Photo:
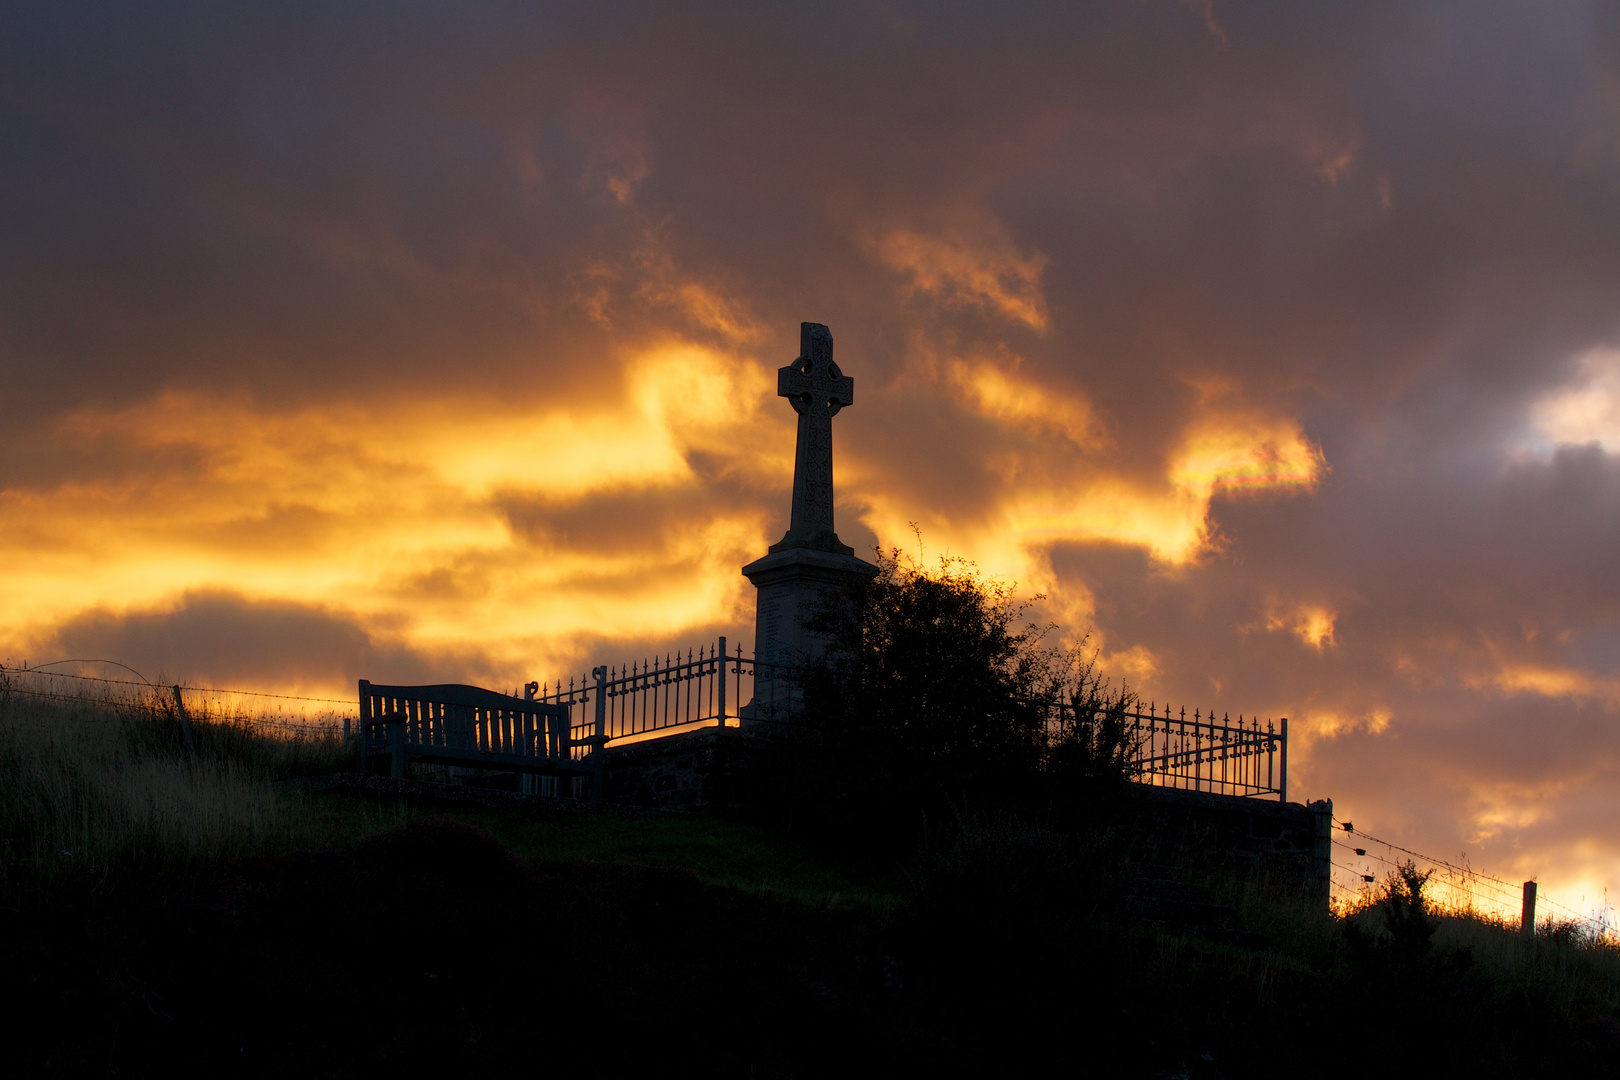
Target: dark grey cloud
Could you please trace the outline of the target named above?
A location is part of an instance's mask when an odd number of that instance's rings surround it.
[[[134,393],[174,380],[309,395],[471,379],[559,380],[604,338],[569,302],[573,277],[590,260],[631,258],[646,229],[662,228],[684,265],[742,285],[766,322],[788,325],[816,305],[868,371],[890,371],[908,328],[1005,337],[976,314],[908,311],[893,277],[860,251],[855,233],[879,223],[947,224],[973,206],[1004,216],[1021,241],[1052,256],[1046,284],[1059,332],[1023,344],[1054,376],[1072,372],[1123,418],[1145,420],[1178,394],[1166,359],[1196,346],[1198,362],[1256,380],[1313,384],[1334,395],[1386,394],[1461,317],[1482,275],[1508,278],[1512,293],[1564,294],[1569,336],[1614,329],[1614,149],[1595,134],[1613,117],[1611,33],[1580,7],[1551,12],[1501,6],[1361,8],[1355,13],[1259,4],[1219,14],[1223,43],[1184,5],[1163,3],[989,12],[966,6],[851,5],[821,10],[457,7],[384,14],[360,4],[231,15],[182,6],[75,19],[41,8],[15,15],[6,58],[8,352],[24,378],[47,356],[74,394]],[[634,209],[615,201],[606,185],[638,174]],[[1341,153],[1352,157],[1332,182],[1320,175]]]
[[[388,640],[385,627],[317,606],[283,601],[256,601],[223,591],[201,591],[186,594],[169,610],[128,613],[93,611],[67,622],[38,647],[51,658],[103,660],[126,664],[154,680],[191,682],[226,689],[297,685],[340,686],[353,681],[356,671],[378,683],[470,682],[490,673],[478,657],[428,655]]]

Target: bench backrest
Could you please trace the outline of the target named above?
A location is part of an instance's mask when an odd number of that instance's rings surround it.
[[[412,686],[381,685],[359,680],[359,707],[363,752],[381,752],[390,748],[387,720],[403,722],[406,746],[499,754],[567,762],[571,756],[569,709],[565,706],[541,703],[463,684]]]

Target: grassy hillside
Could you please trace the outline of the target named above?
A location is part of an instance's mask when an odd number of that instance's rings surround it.
[[[0,973],[19,1004],[4,1013],[8,1054],[32,1075],[154,1075],[182,1071],[343,1076],[565,1070],[571,1075],[612,1076],[649,1071],[744,1076],[985,1071],[1108,1076],[1293,1077],[1399,1065],[1442,1076],[1620,1076],[1620,956],[1612,945],[1558,932],[1525,942],[1511,928],[1460,915],[1395,933],[1383,908],[1332,914],[1283,893],[1210,875],[1215,900],[1235,909],[1234,932],[1212,935],[1160,919],[1130,899],[1144,870],[1132,857],[1130,821],[1116,816],[1062,831],[1008,815],[959,822],[902,863],[849,866],[833,848],[810,852],[769,829],[717,818],[550,814],[280,790],[270,782],[354,765],[337,740],[261,735],[245,722],[197,723],[193,760],[160,703],[115,708],[14,697],[0,704],[0,883],[10,931],[0,944]]]
[[[757,826],[710,817],[666,816],[634,820],[607,815],[539,814],[526,810],[454,806],[277,788],[274,782],[358,768],[356,749],[317,729],[309,735],[254,723],[251,717],[191,721],[195,756],[187,753],[178,720],[161,696],[111,706],[103,702],[46,700],[14,695],[0,699],[0,881],[15,892],[94,887],[126,875],[203,873],[241,858],[353,843],[416,819],[453,815],[488,832],[519,857],[626,862],[687,869],[711,882],[749,889],[768,888],[809,902],[834,895],[884,906],[895,899],[867,875],[859,882]]]

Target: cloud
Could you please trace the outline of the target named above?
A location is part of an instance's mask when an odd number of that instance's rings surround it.
[[[1206,500],[1217,495],[1228,496],[1282,491],[1307,492],[1313,489],[1327,470],[1321,450],[1312,444],[1293,418],[1246,415],[1223,408],[1226,402],[1204,408],[1196,421],[1189,426],[1168,474],[1173,485],[1192,496]]]
[[[1334,645],[1334,628],[1338,613],[1328,608],[1300,602],[1287,612],[1273,610],[1267,613],[1265,621],[1265,630],[1289,630],[1304,643],[1319,652]]]
[[[1081,451],[1103,444],[1107,437],[1105,429],[1084,397],[1074,391],[1045,386],[1018,375],[1019,359],[1014,355],[1007,364],[999,358],[978,358],[973,361],[956,360],[952,365],[950,377],[958,392],[969,401],[977,412],[1017,426],[1051,430],[1063,436]]]
[[[1551,392],[1536,402],[1532,410],[1532,420],[1537,433],[1548,442],[1555,444],[1580,444],[1595,443],[1611,453],[1620,452],[1620,349],[1603,348],[1590,351],[1582,356],[1577,365],[1577,377],[1572,383]]]
[[[1042,591],[1072,636],[1093,625],[1114,669],[1156,700],[1292,720],[1294,794],[1327,795],[1378,832],[1440,854],[1468,845],[1477,866],[1541,872],[1548,891],[1620,880],[1620,846],[1609,839],[1620,745],[1613,704],[1620,652],[1620,479],[1614,427],[1620,293],[1620,22],[1602,5],[1217,6],[1169,1],[1002,10],[959,4],[798,8],[468,7],[385,14],[350,5],[228,12],[202,23],[180,5],[85,20],[64,7],[17,11],[1,36],[0,371],[7,393],[0,470],[0,650],[59,640],[136,652],[150,638],[270,690],[389,667],[515,681],[751,629],[752,595],[737,570],[785,530],[795,417],[773,390],[804,319],[830,323],[858,395],[835,422],[840,532],[855,545],[924,542]],[[275,661],[257,667],[217,651],[202,625]],[[813,40],[813,77],[781,59]]]
[[[1509,694],[1533,693],[1555,698],[1570,698],[1578,702],[1593,701],[1613,712],[1620,712],[1620,679],[1595,676],[1592,672],[1568,668],[1548,667],[1529,664],[1510,664],[1490,675],[1488,684]]]
[[[909,274],[912,290],[931,295],[948,307],[980,306],[1007,319],[1039,330],[1046,329],[1048,318],[1039,280],[1047,259],[1040,254],[1022,255],[1002,236],[974,242],[933,237],[900,228],[886,233],[876,244],[877,255],[886,266]]]
[[[40,655],[109,660],[131,666],[153,680],[193,683],[230,689],[275,686],[287,692],[351,696],[357,671],[377,682],[459,681],[490,674],[476,656],[427,656],[391,639],[387,626],[371,625],[349,613],[286,601],[256,601],[225,591],[192,591],[179,596],[170,606],[134,612],[90,611],[66,622],[37,646]]]
[[[618,394],[595,408],[570,410],[546,402],[491,405],[470,395],[396,404],[384,418],[342,401],[277,413],[241,401],[172,392],[125,410],[80,409],[62,416],[53,438],[109,442],[124,461],[185,461],[183,470],[120,472],[91,481],[66,477],[0,492],[1,546],[17,569],[0,582],[6,613],[0,627],[15,649],[65,619],[109,604],[136,611],[188,590],[228,588],[260,601],[294,598],[395,620],[397,636],[428,652],[484,650],[494,665],[573,656],[575,636],[704,624],[737,605],[746,583],[737,572],[762,532],[761,490],[778,492],[791,482],[791,438],[735,400],[763,398],[764,373],[733,357],[677,341],[651,347],[627,364]]]

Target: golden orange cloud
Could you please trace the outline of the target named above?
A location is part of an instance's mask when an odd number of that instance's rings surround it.
[[[970,362],[958,359],[950,365],[950,378],[959,396],[982,414],[1017,427],[1052,430],[1082,449],[1099,447],[1106,440],[1106,433],[1088,400],[1074,391],[1064,394],[1022,376],[1018,373],[1019,357],[1009,355],[1002,363],[987,357]]]
[[[1170,482],[1194,498],[1206,500],[1214,495],[1288,491],[1311,491],[1327,469],[1325,459],[1293,419],[1244,409],[1234,390],[1205,396],[1196,419],[1185,432],[1182,447],[1170,470]]]
[[[1272,631],[1286,630],[1292,633],[1308,646],[1320,652],[1335,644],[1335,626],[1338,612],[1324,606],[1302,603],[1289,610],[1274,608],[1266,613],[1265,628]]]
[[[619,373],[577,400],[493,401],[481,398],[331,404],[277,412],[245,399],[166,392],[133,407],[78,409],[59,422],[57,440],[115,447],[136,473],[0,492],[0,556],[20,570],[0,580],[0,642],[16,657],[80,614],[172,611],[189,592],[224,589],[252,601],[290,600],[359,618],[378,635],[426,653],[477,654],[508,677],[546,677],[575,663],[582,640],[682,638],[692,628],[752,623],[752,594],[737,570],[769,542],[768,523],[786,509],[792,474],[793,414],[776,406],[773,362],[672,337],[609,358]],[[987,571],[1052,593],[1052,615],[1076,633],[1090,622],[1091,598],[1079,589],[1058,593],[1045,554],[1057,543],[1102,539],[1144,547],[1169,566],[1193,561],[1210,547],[1209,512],[1215,498],[1265,491],[1308,491],[1324,464],[1295,421],[1237,409],[1231,392],[1194,413],[1160,479],[1114,472],[1105,456],[1112,437],[1081,391],[1042,383],[1003,354],[971,365],[952,359],[908,368],[903,378],[931,383],[1002,433],[988,451],[1016,462],[1023,479],[972,516],[918,504],[903,480],[852,454],[840,454],[839,491],[879,536],[894,541],[921,520],[931,549],[972,557]],[[1139,683],[1157,671],[1154,656],[1138,646],[1111,658]],[[1318,647],[1332,639],[1332,615],[1324,610],[1298,632]],[[711,313],[707,291],[673,293]]]
[[[894,229],[884,233],[875,245],[879,260],[888,267],[910,274],[913,290],[934,296],[949,307],[978,306],[1037,330],[1047,329],[1048,316],[1040,279],[1046,263],[1045,255],[1021,253],[999,229],[986,229],[975,239],[933,236],[906,229]]]
[[[1294,714],[1290,737],[1302,752],[1307,752],[1317,743],[1356,733],[1380,735],[1389,730],[1395,718],[1393,712],[1386,707],[1379,706],[1360,714],[1349,713],[1333,708],[1306,708]]]
[[[520,671],[568,657],[571,641],[583,635],[670,634],[723,617],[746,599],[737,567],[752,554],[763,528],[759,508],[743,504],[670,517],[645,543],[608,551],[523,541],[499,506],[514,493],[562,503],[599,494],[690,487],[696,481],[688,456],[710,452],[767,486],[786,489],[791,477],[791,428],[756,409],[772,390],[762,366],[677,341],[643,350],[625,366],[622,393],[592,410],[552,405],[494,407],[487,401],[398,402],[374,413],[352,405],[273,413],[245,402],[174,393],[123,410],[80,410],[62,422],[62,439],[111,440],[132,460],[178,453],[194,467],[146,477],[65,483],[51,490],[9,490],[0,495],[0,552],[18,570],[0,579],[0,635],[15,655],[79,612],[162,610],[189,590],[221,587],[254,599],[289,598],[379,620],[418,649],[473,647]]]
[[[1508,694],[1532,693],[1548,697],[1566,697],[1577,700],[1595,701],[1610,710],[1620,709],[1620,681],[1595,675],[1591,672],[1575,668],[1524,663],[1507,662],[1490,675],[1476,675],[1464,680],[1475,689],[1492,687]]]
[[[869,524],[881,536],[903,536],[911,521],[921,521],[936,547],[971,556],[985,566],[1043,589],[1050,585],[1043,554],[1053,543],[1109,541],[1143,547],[1169,566],[1196,560],[1213,545],[1208,514],[1216,497],[1312,491],[1326,468],[1325,458],[1293,419],[1243,408],[1235,389],[1203,396],[1160,478],[1148,481],[1113,470],[1100,452],[1116,441],[1083,395],[1063,387],[1043,384],[1018,372],[1016,363],[996,364],[977,357],[973,362],[922,357],[907,369],[917,378],[945,378],[959,401],[1017,434],[1035,435],[1056,430],[1065,441],[1011,439],[997,451],[1017,460],[1016,478],[990,512],[966,522],[903,501],[905,495],[862,469],[858,478]],[[1310,624],[1331,639],[1331,618],[1326,628]]]

